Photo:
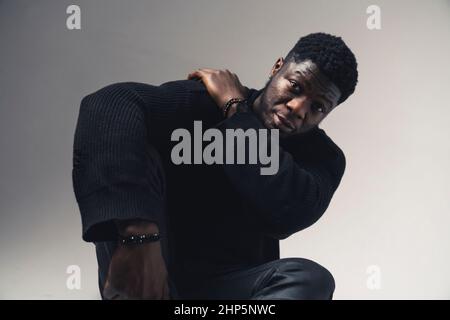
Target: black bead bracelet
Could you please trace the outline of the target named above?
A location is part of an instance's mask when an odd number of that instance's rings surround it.
[[[134,235],[126,237],[120,236],[119,238],[119,242],[124,245],[141,244],[152,242],[155,242],[160,240],[160,235],[159,233],[156,233],[152,234]]]
[[[247,100],[245,99],[235,98],[231,98],[233,99],[228,100],[224,105],[222,109],[223,110],[223,114],[226,118],[229,110],[233,104],[238,103],[245,102],[246,104]]]

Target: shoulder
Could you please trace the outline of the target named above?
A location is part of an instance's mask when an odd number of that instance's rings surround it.
[[[199,92],[206,92],[204,85],[196,81],[190,80],[176,80],[163,83],[159,85],[137,82],[119,82],[107,85],[86,96],[88,97],[94,95],[98,97],[107,96],[109,97],[114,96],[132,95],[134,94],[139,96],[141,95],[145,96],[155,94],[183,94]]]
[[[344,152],[343,151],[327,134],[324,129],[318,128],[315,130],[319,140],[323,143],[324,147],[324,152],[326,152],[326,155],[329,160],[341,163],[345,166],[345,161],[346,161]]]
[[[297,162],[304,164],[311,168],[321,168],[326,170],[333,178],[336,188],[339,183],[344,173],[346,166],[346,158],[343,151],[323,129],[316,127],[305,135],[289,142],[289,150],[293,155]]]
[[[159,85],[153,85],[142,83],[130,82],[123,84],[130,86],[135,90],[140,93],[145,93],[149,91],[158,91],[165,94],[178,95],[182,95],[203,94],[207,95],[208,93],[205,86],[200,82],[192,80],[175,80],[173,81],[165,82]]]
[[[345,160],[345,156],[343,151],[328,135],[323,129],[317,127],[300,136],[295,136],[290,138],[284,142],[288,150],[296,154],[301,154],[306,159],[316,160],[323,159],[340,161],[338,160]]]
[[[206,90],[202,84],[191,80],[178,80],[163,83],[159,85],[137,82],[118,82],[107,85],[83,97],[81,104],[81,109],[101,109],[100,112],[104,112],[104,109],[119,109],[130,108],[140,112],[144,111],[153,112],[154,107],[158,109],[169,106],[174,108],[193,105],[195,101],[196,93],[202,92],[203,95],[207,95]]]
[[[346,166],[346,160],[345,155],[343,151],[327,134],[324,130],[320,128],[316,128],[316,143],[321,146],[320,150],[321,156],[321,161],[323,166],[331,177],[334,185],[334,188],[337,189],[344,174]]]

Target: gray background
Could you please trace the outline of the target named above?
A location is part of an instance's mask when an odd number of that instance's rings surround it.
[[[265,83],[270,69],[277,57],[284,56],[300,36],[317,31],[329,32],[343,37],[358,57],[360,78],[356,93],[325,120],[321,125],[347,155],[347,168],[340,187],[324,217],[312,227],[282,242],[282,256],[301,256],[320,262],[333,273],[337,283],[335,299],[450,298],[449,168],[450,70],[450,1],[210,1],[110,1],[0,1],[0,146],[1,150],[0,215],[0,299],[98,299],[94,245],[82,242],[79,212],[73,195],[71,177],[73,135],[80,101],[83,96],[107,84],[122,81],[137,81],[157,84],[186,77],[187,73],[199,67],[228,68],[237,73],[244,84],[258,88]],[[366,26],[366,9],[371,3],[381,6],[382,30],[369,31]],[[66,7],[72,3],[81,6],[81,30],[66,30]],[[79,265],[82,272],[81,290],[66,289],[66,267],[73,264]],[[381,287],[377,291],[367,288],[367,267],[377,265],[381,271]]]

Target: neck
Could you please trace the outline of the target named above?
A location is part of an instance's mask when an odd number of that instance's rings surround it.
[[[252,107],[253,111],[258,114],[259,114],[261,106],[261,101],[263,93],[263,91],[254,101]]]

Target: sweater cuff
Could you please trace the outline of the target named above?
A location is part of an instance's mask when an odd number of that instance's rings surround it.
[[[129,190],[120,190],[115,191],[110,188],[104,188],[84,198],[78,202],[81,213],[82,221],[82,234],[83,240],[88,242],[111,241],[117,240],[118,237],[117,230],[114,220],[143,219],[157,223],[160,230],[164,230],[165,228],[163,217],[164,207],[163,201],[152,196],[150,192],[141,188],[137,188]]]

